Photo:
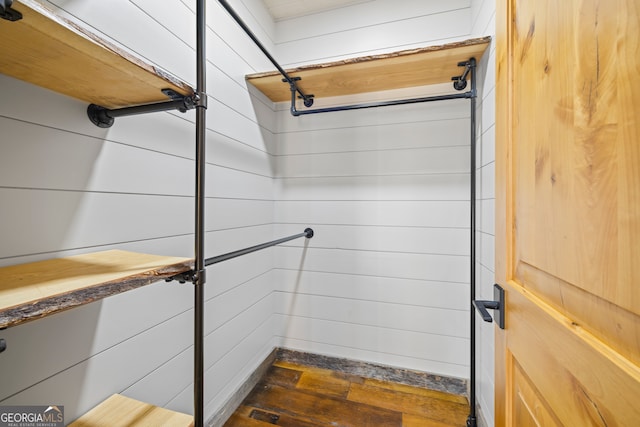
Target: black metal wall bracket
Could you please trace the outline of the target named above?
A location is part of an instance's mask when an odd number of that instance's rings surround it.
[[[5,339],[0,339],[0,353],[4,352],[6,349],[7,348],[6,341]]]
[[[301,77],[292,77],[286,78],[286,77],[282,79],[282,82],[289,82],[290,86],[292,107],[292,112],[295,107],[296,93],[301,94],[296,98],[303,99],[304,106],[308,108],[313,106],[314,100],[314,94],[304,94],[298,87],[296,82],[301,80]]]
[[[480,314],[485,322],[491,322],[494,320],[487,309],[497,310],[495,318],[496,323],[501,329],[505,329],[505,314],[504,289],[497,284],[494,284],[494,301],[480,300],[474,300],[473,305]]]
[[[459,91],[464,90],[467,86],[467,78],[472,68],[475,68],[475,58],[470,59],[472,60],[460,62],[457,65],[460,67],[466,67],[462,75],[458,76],[451,77],[453,84],[454,89]],[[475,96],[475,92],[473,95]]]
[[[20,12],[16,10],[11,8],[13,0],[0,0],[0,18],[10,21],[14,22],[20,20],[24,16]]]
[[[196,271],[194,270],[191,270],[187,271],[165,279],[166,282],[171,282],[175,280],[182,284],[189,282],[194,283],[196,279]]]
[[[90,104],[87,109],[87,114],[92,123],[101,128],[108,128],[112,126],[116,117],[118,117],[156,112],[173,110],[177,110],[183,113],[197,107],[207,107],[207,99],[206,94],[195,93],[189,96],[183,96],[171,89],[162,89],[162,92],[170,98],[169,101],[115,109],[110,109],[94,104]]]

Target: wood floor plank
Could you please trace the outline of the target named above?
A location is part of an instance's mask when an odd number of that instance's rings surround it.
[[[229,420],[224,427],[240,427],[244,426],[253,427],[264,427],[276,425],[282,427],[323,427],[323,425],[315,423],[304,421],[286,414],[278,414],[274,412],[269,412],[263,409],[242,405],[236,412],[233,419]],[[272,418],[273,415],[277,416],[277,419]]]
[[[299,370],[284,368],[277,366],[271,366],[268,370],[264,377],[262,381],[271,384],[273,384],[288,388],[295,388],[297,385],[303,372]]]
[[[346,399],[350,388],[351,382],[338,376],[324,373],[312,372],[303,372],[297,385],[297,388],[312,391],[321,394]]]
[[[445,400],[420,396],[415,394],[396,391],[369,385],[352,384],[348,397],[349,401],[359,402],[408,414],[422,416],[430,419],[447,423],[452,426],[461,425],[465,425],[468,414],[468,405],[451,402]]]
[[[464,424],[452,424],[438,421],[424,417],[408,414],[403,414],[403,427],[449,427],[462,426],[466,425],[466,420]]]
[[[273,426],[273,424],[268,423],[253,419],[250,418],[237,413],[234,413],[227,421],[224,425],[224,427],[266,427]]]
[[[302,421],[314,423],[321,425],[337,425],[345,427],[361,427],[365,426],[388,427],[402,427],[402,413],[361,403],[318,394],[305,390],[298,389],[292,390],[277,386],[263,383],[258,385],[245,401],[245,405],[252,406],[269,411],[294,417]]]
[[[440,399],[461,404],[468,405],[468,401],[467,397],[419,387],[385,381],[366,378],[368,379],[364,379],[364,384],[376,387],[385,388],[390,390],[413,394],[414,394],[424,397]]]

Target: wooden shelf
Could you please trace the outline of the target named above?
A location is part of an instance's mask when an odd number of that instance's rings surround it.
[[[188,258],[168,257],[116,250],[100,252],[48,260],[0,268],[0,328],[13,326],[133,289],[191,270],[193,260]]]
[[[466,61],[474,56],[479,61],[490,42],[490,36],[441,45],[401,51],[387,54],[361,57],[335,62],[305,66],[286,70],[291,77],[302,77],[297,86],[306,94],[313,94],[317,98],[331,97],[451,82],[451,77],[460,75],[463,69],[457,66],[458,62]],[[289,85],[282,82],[282,76],[277,71],[247,75],[246,79],[274,102],[290,101],[291,95]]]
[[[71,427],[145,427],[152,426],[175,427],[184,427],[193,426],[193,417],[189,415],[173,411],[135,400],[118,394],[115,394],[69,425]]]
[[[5,74],[72,97],[111,109],[166,101],[170,99],[162,93],[160,89],[169,88],[185,96],[192,95],[194,91],[190,86],[157,67],[151,65],[106,41],[77,24],[57,15],[34,0],[20,0],[14,2],[12,8],[22,13],[23,19],[13,22],[0,19],[0,39],[3,43],[0,64],[0,73]]]

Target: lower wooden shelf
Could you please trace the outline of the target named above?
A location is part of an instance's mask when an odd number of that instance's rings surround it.
[[[175,427],[182,427],[193,426],[193,416],[173,411],[129,398],[118,394],[114,394],[106,400],[69,425],[71,427],[147,427],[152,426]]]
[[[117,250],[105,251],[23,264],[0,268],[0,329],[20,324],[149,284],[191,270],[193,259],[153,255]]]

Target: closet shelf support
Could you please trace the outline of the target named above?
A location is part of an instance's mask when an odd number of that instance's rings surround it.
[[[134,115],[173,110],[177,110],[183,113],[200,106],[206,107],[207,96],[199,92],[189,96],[183,96],[170,89],[163,89],[162,92],[171,98],[169,101],[114,109],[110,109],[94,104],[90,104],[87,109],[87,114],[92,123],[101,128],[108,128],[112,126],[116,117],[120,117]]]
[[[475,67],[475,60],[471,60],[467,61],[463,61],[456,64],[460,67],[466,67],[462,75],[452,77],[453,85],[454,89],[459,91],[464,90],[467,86],[467,77],[471,71],[472,67]],[[471,89],[473,97],[475,97],[475,88],[473,86]]]

